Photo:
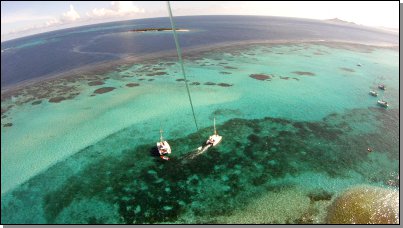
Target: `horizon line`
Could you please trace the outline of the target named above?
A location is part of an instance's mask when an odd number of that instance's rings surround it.
[[[254,15],[256,14],[251,15],[241,14],[243,15],[235,14],[227,14],[207,15],[204,14],[200,15],[186,15],[174,16],[177,17],[182,17],[205,16],[244,16],[267,17],[290,18],[299,19],[303,19],[317,21],[328,21],[336,19],[340,20],[340,22],[333,22],[336,23],[340,23],[344,25],[348,25],[361,26],[374,29],[379,29],[384,31],[393,32],[397,32],[399,35],[399,28],[388,27],[382,26],[373,26],[358,24],[354,22],[346,21],[336,17],[335,18],[323,19],[306,18],[298,17],[281,16],[263,15]],[[5,39],[1,38],[1,43],[14,40],[28,37],[47,33],[59,31],[68,29],[77,28],[94,25],[98,25],[103,24],[127,21],[142,20],[146,19],[169,18],[168,16],[164,16],[160,17],[152,17],[138,18],[130,19],[114,20],[103,22],[96,22],[87,24],[79,25],[74,25],[70,27],[60,28],[54,27],[55,29],[50,30],[42,32],[38,32],[33,34],[25,35],[9,39],[5,38]],[[1,36],[6,36],[10,34],[10,33],[6,34],[2,34]]]

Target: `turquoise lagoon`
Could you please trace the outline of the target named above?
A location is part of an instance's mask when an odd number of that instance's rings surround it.
[[[365,184],[398,190],[399,176],[399,125],[399,52],[394,48],[332,42],[290,42],[286,43],[256,43],[218,47],[203,51],[184,52],[186,72],[199,128],[195,127],[184,82],[175,56],[171,55],[96,67],[92,70],[72,72],[70,76],[60,77],[38,82],[2,93],[1,161],[2,217],[3,224],[15,223],[326,223],[326,209],[339,194],[349,187]],[[173,151],[169,163],[152,154],[161,126],[164,131],[164,136],[170,143]],[[214,116],[224,142],[202,154],[196,154],[195,149],[203,143],[211,133]],[[387,110],[376,105],[379,98],[383,98],[391,104]],[[379,91],[378,98],[368,95],[370,89]],[[377,89],[378,83],[384,83],[387,89],[383,92]],[[318,200],[313,195],[329,196]],[[367,150],[368,146],[374,149],[370,154]]]

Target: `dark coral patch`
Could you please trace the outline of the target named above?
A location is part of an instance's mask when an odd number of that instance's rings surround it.
[[[176,81],[185,81],[185,79],[176,79]]]
[[[311,72],[299,71],[295,71],[291,73],[303,76],[315,76],[315,74]]]
[[[94,91],[94,93],[99,94],[101,94],[109,92],[115,89],[115,87],[102,87],[104,88],[100,88]]]
[[[238,69],[238,68],[230,66],[224,66],[225,69]]]
[[[280,79],[287,80],[290,78],[288,77],[284,77],[280,76]]]
[[[130,224],[135,223],[174,223],[189,209],[185,206],[198,201],[202,206],[191,209],[200,223],[214,222],[216,215],[225,216],[239,209],[239,205],[252,195],[258,197],[268,191],[279,192],[295,184],[278,181],[288,175],[295,176],[301,172],[312,169],[316,172],[324,172],[334,176],[345,177],[345,173],[367,158],[359,153],[349,153],[353,148],[344,153],[340,149],[328,145],[335,141],[337,145],[343,145],[344,140],[363,141],[359,138],[349,137],[317,138],[314,131],[324,134],[337,128],[333,120],[336,116],[327,121],[308,127],[307,122],[295,122],[285,119],[267,118],[260,120],[246,120],[238,118],[230,120],[219,126],[221,134],[232,139],[231,143],[224,144],[219,147],[210,148],[208,153],[195,157],[177,156],[167,163],[156,157],[154,161],[150,159],[145,160],[150,148],[149,144],[133,147],[129,145],[117,156],[99,156],[103,151],[101,146],[89,146],[81,153],[94,159],[78,171],[64,178],[66,167],[73,167],[68,163],[54,167],[52,172],[41,174],[13,193],[14,199],[21,200],[21,208],[28,204],[24,202],[27,197],[39,201],[44,211],[44,216],[48,223],[56,223],[65,209],[70,210],[75,201],[90,199],[102,199],[110,205],[115,205],[121,222]],[[332,193],[323,192],[322,188],[307,192],[306,197],[311,199],[311,206],[307,213],[312,211],[312,215],[304,215],[296,222],[303,223],[313,223],[311,218],[318,214],[315,203],[332,200]],[[186,137],[170,141],[171,145],[194,145],[200,141],[195,133]],[[16,214],[15,204],[1,208],[5,214]],[[122,136],[106,139],[115,142],[119,139],[129,139],[125,131]],[[214,180],[224,187],[220,188],[203,180]],[[236,112],[240,110],[216,110],[214,114],[229,112]],[[98,218],[86,220],[92,224],[103,221]],[[201,130],[207,135],[211,132],[210,128]],[[62,178],[67,180],[52,179],[47,177]],[[109,145],[108,140],[100,145]],[[187,151],[186,146],[178,150]],[[212,217],[206,221],[201,217]],[[225,152],[235,152],[230,156]],[[24,212],[17,208],[20,215]],[[107,150],[113,150],[112,144]],[[50,189],[45,185],[55,186]],[[43,193],[36,197],[37,192]],[[57,186],[54,182],[62,183]],[[356,147],[363,149],[361,145]],[[364,113],[369,111],[364,109]]]
[[[342,67],[338,68],[340,69],[347,72],[355,72],[355,70],[348,68]]]
[[[137,83],[129,83],[125,85],[128,87],[133,87],[138,86],[141,84]]]
[[[153,81],[155,79],[150,79],[147,81]]]
[[[260,141],[260,140],[259,136],[258,136],[254,134],[251,134],[247,137],[250,142],[255,143],[259,143]]]
[[[259,74],[251,74],[249,77],[253,78],[257,80],[263,80],[261,81],[265,80],[273,78],[272,77],[271,75]]]
[[[102,81],[91,81],[93,82],[89,82],[88,85],[91,86],[103,85],[105,83]]]
[[[198,82],[193,82],[189,85],[200,85],[200,83]]]
[[[58,103],[64,100],[66,100],[66,98],[64,97],[52,97],[54,98],[50,98],[49,101],[49,102],[54,103]]]
[[[7,123],[2,126],[4,127],[10,127],[14,124],[10,123]]]
[[[36,101],[32,102],[32,105],[37,105],[41,103],[43,101],[40,100],[38,101]]]
[[[233,85],[231,84],[223,83],[219,83],[216,85],[223,87],[229,87]]]
[[[229,72],[222,71],[222,72],[219,73],[221,74],[233,74]]]
[[[310,192],[307,196],[310,198],[311,202],[322,201],[320,200],[325,200],[327,201],[332,199],[333,194],[326,191],[322,189],[314,192]]]
[[[151,73],[145,74],[148,76],[156,76],[165,75],[168,73],[164,72],[153,72],[155,73]]]
[[[216,83],[212,82],[208,82],[204,83],[204,85],[216,85]]]

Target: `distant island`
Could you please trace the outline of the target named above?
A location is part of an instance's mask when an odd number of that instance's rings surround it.
[[[159,32],[160,31],[172,31],[172,28],[145,28],[141,29],[137,29],[129,30],[131,32],[148,32],[155,31]],[[186,29],[181,29],[179,28],[175,30],[178,31],[190,31]]]
[[[344,24],[358,25],[356,23],[342,20],[338,18],[334,18],[332,19],[328,19],[324,21],[335,23]]]

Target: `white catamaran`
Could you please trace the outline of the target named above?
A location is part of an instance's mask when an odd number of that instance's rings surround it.
[[[161,158],[165,160],[169,160],[169,157],[165,156],[167,154],[171,154],[171,148],[168,142],[163,140],[162,133],[163,132],[161,128],[160,133],[160,140],[161,141],[157,142],[158,153],[159,152]]]
[[[214,119],[214,134],[209,137],[209,138],[206,142],[207,145],[217,146],[216,145],[221,142],[222,138],[222,136],[218,135],[216,130],[215,123],[215,117]]]

